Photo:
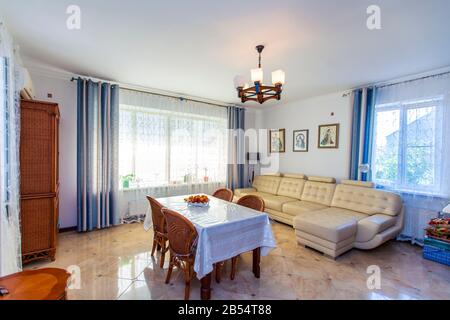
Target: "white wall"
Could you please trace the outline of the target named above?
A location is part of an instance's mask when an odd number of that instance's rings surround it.
[[[29,69],[35,90],[36,99],[38,100],[54,102],[58,103],[61,115],[60,124],[60,191],[59,195],[60,203],[60,228],[73,227],[77,225],[77,139],[77,112],[76,83],[68,81],[68,77],[57,71],[53,72],[51,71],[47,72],[40,68],[33,69]],[[250,110],[246,113],[245,124],[246,128],[257,128],[261,126],[262,120],[260,110]],[[52,98],[47,97],[48,93],[53,94]]]
[[[298,101],[279,106],[275,106],[263,111],[263,123],[261,128],[270,129],[286,129],[286,152],[279,155],[279,172],[290,173],[302,173],[309,175],[330,176],[339,179],[347,179],[349,174],[350,157],[351,115],[350,97],[342,97],[342,92],[339,92]],[[318,126],[324,124],[330,124],[333,123],[340,123],[339,149],[318,149]],[[309,152],[292,152],[293,140],[293,130],[309,129]],[[334,116],[330,115],[334,112]]]
[[[60,114],[61,114],[59,131],[60,135],[60,141],[59,145],[60,151],[60,155],[59,159],[60,165],[60,189],[59,196],[60,206],[59,215],[61,228],[77,226],[77,127],[76,84],[65,79],[40,74],[30,70],[30,74],[35,88],[36,99],[38,100],[55,102],[59,104]],[[47,97],[48,92],[52,94],[52,98]]]
[[[347,178],[349,171],[350,149],[351,111],[349,97],[342,97],[342,93],[335,93],[272,107],[268,109],[247,109],[245,122],[246,128],[265,129],[271,129],[286,128],[286,152],[279,155],[279,171],[303,173],[309,175],[331,176],[340,179]],[[61,228],[76,226],[77,222],[77,170],[76,165],[77,153],[77,141],[76,126],[77,122],[76,103],[76,84],[64,78],[30,70],[36,94],[36,99],[58,103],[61,112],[60,131],[60,224]],[[340,134],[339,149],[317,149],[317,138],[318,124],[340,123]],[[305,153],[292,153],[292,132],[296,129],[310,129],[309,151]],[[260,141],[260,146],[267,146],[266,141]],[[47,97],[48,92],[52,94],[52,98]],[[334,112],[334,116],[330,116],[331,112]]]

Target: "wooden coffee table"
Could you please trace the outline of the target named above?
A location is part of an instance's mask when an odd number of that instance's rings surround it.
[[[43,268],[43,269],[23,271],[0,278],[0,287],[6,288],[10,293],[4,296],[0,296],[0,300],[66,300],[66,292],[67,282],[71,275],[65,269],[51,268]]]

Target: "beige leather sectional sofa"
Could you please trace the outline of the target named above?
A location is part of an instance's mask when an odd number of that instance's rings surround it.
[[[307,177],[301,174],[277,174],[273,175],[264,175],[255,177],[252,188],[235,189],[235,201],[245,195],[252,194],[257,195],[264,199],[267,213],[275,220],[294,226],[298,243],[318,250],[334,258],[355,247],[361,249],[372,249],[391,239],[395,238],[403,227],[403,207],[401,199],[397,194],[375,189],[372,183],[358,181],[344,180],[337,184],[334,178],[322,177]]]

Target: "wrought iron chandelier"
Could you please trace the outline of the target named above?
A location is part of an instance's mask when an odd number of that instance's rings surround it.
[[[273,99],[280,100],[281,98],[282,87],[285,81],[285,73],[281,70],[272,71],[272,86],[266,85],[263,84],[263,71],[261,67],[261,54],[264,48],[264,45],[257,45],[256,49],[259,55],[258,68],[254,69],[251,69],[251,80],[254,85],[250,87],[246,81],[244,76],[239,75],[234,78],[234,84],[238,92],[238,96],[244,104],[247,101],[254,101],[261,104],[268,100]]]

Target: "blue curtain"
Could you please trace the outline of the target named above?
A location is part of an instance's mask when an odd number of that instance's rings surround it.
[[[350,170],[350,179],[354,180],[371,181],[371,158],[373,139],[373,122],[375,105],[376,89],[372,87],[368,88],[354,90],[352,94],[353,98],[353,109],[352,126],[351,147]],[[364,165],[368,170],[367,172],[360,170],[360,165]]]
[[[77,171],[78,175],[77,190],[78,230],[79,232],[105,228],[119,223],[118,204],[118,166],[119,90],[118,86],[105,83],[95,82],[78,78],[77,83]]]
[[[231,106],[228,109],[228,121],[229,137],[228,154],[227,181],[227,187],[233,190],[237,188],[242,188],[246,186],[245,179],[245,109]]]

